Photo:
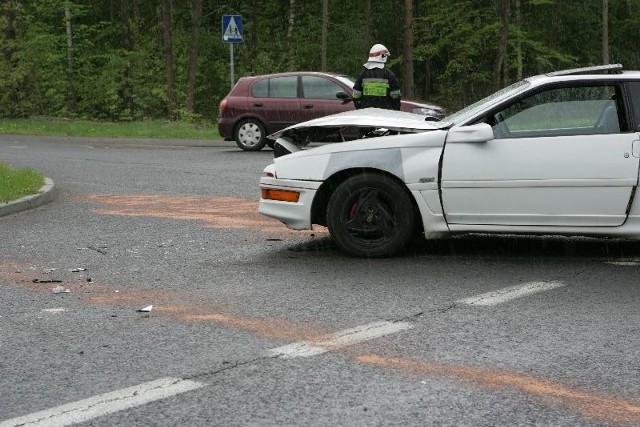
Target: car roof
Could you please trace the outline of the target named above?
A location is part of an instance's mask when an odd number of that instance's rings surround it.
[[[605,65],[578,68],[556,71],[529,77],[525,79],[533,85],[540,85],[555,82],[595,81],[601,80],[606,81],[619,80],[617,81],[632,80],[636,80],[640,79],[640,71],[631,71],[623,70],[622,64],[609,64]]]
[[[309,75],[335,77],[348,77],[348,75],[339,73],[328,72],[308,71],[293,71],[289,72],[285,72],[266,74],[254,75],[241,77],[248,80],[268,78],[277,77],[298,76],[303,75]]]

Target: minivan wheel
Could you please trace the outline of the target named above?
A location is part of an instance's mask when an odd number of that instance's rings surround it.
[[[259,151],[266,145],[266,134],[265,129],[262,123],[254,119],[245,119],[237,124],[235,134],[235,140],[239,148],[246,151]]]

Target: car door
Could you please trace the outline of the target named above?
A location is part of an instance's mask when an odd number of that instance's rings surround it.
[[[249,106],[255,114],[262,118],[268,134],[275,132],[296,123],[300,122],[300,102],[298,96],[298,87],[297,76],[279,76],[262,80],[255,83],[252,88],[252,98]]]
[[[553,87],[519,99],[491,113],[482,119],[493,127],[494,139],[484,142],[447,142],[443,156],[442,175],[442,198],[448,224],[516,226],[561,226],[565,227],[604,226],[619,226],[625,222],[629,204],[638,181],[639,162],[637,150],[638,135],[629,129],[620,86],[614,83],[575,87]]]
[[[347,93],[347,89],[331,79],[322,76],[304,75],[301,78],[302,87],[301,110],[301,121],[305,121],[354,109],[353,102],[337,98],[337,92],[343,92]]]

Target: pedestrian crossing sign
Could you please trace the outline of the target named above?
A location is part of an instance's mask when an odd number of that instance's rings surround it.
[[[242,15],[223,15],[222,20],[222,36],[223,42],[228,43],[243,43],[243,36]]]

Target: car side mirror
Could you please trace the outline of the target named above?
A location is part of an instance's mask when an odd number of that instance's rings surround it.
[[[345,103],[350,101],[352,100],[351,96],[347,93],[343,91],[338,91],[336,94],[336,98],[339,99],[343,100]]]
[[[448,143],[480,143],[489,141],[494,139],[494,135],[492,127],[486,123],[480,123],[474,125],[454,127],[449,130],[446,141]]]

